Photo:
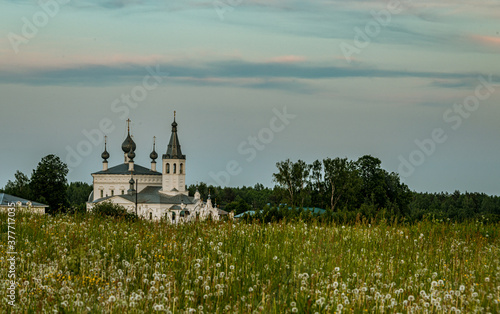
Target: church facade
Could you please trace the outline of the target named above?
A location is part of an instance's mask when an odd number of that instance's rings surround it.
[[[140,217],[150,220],[156,220],[165,219],[172,223],[184,222],[208,219],[219,220],[220,216],[227,213],[213,206],[209,194],[205,203],[197,190],[194,196],[189,196],[185,181],[186,171],[186,156],[182,152],[177,132],[178,125],[175,120],[175,113],[169,142],[166,151],[161,160],[161,170],[157,171],[157,155],[154,139],[152,152],[150,153],[151,165],[149,169],[134,162],[136,145],[130,134],[130,121],[128,119],[127,136],[121,146],[124,157],[124,162],[109,169],[107,160],[110,156],[107,150],[106,141],[104,152],[100,155],[103,159],[103,169],[92,174],[93,180],[93,190],[87,203],[87,210],[91,211],[94,205],[106,201],[123,206],[127,211],[136,213]]]

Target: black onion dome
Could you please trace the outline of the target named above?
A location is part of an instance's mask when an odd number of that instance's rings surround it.
[[[132,177],[129,181],[130,186],[131,185],[134,185],[135,183],[134,179]]]
[[[127,156],[128,156],[129,160],[132,161],[134,160],[132,159],[134,159],[136,155],[134,151],[132,150],[130,150]]]
[[[131,151],[131,150],[134,151],[136,150],[136,145],[134,141],[132,139],[129,133],[127,136],[127,137],[122,144],[122,151],[125,153],[127,153]]]
[[[101,156],[104,160],[104,162],[107,162],[107,160],[110,156],[108,152],[107,151],[107,136],[105,136],[105,147],[104,151],[101,155]]]
[[[155,150],[153,150],[150,155],[150,157],[153,161],[154,160],[158,158],[158,155]]]
[[[110,156],[106,149],[105,149],[103,153],[102,152],[101,156],[105,161],[107,161],[107,160]]]

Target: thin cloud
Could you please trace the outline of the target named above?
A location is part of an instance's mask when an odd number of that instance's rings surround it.
[[[290,55],[286,55],[284,56],[280,56],[269,59],[269,61],[267,62],[274,63],[292,63],[303,62],[307,59],[303,56]]]
[[[495,47],[500,48],[500,36],[498,37],[489,36],[475,35],[471,35],[470,38],[473,42],[483,45],[491,47]]]
[[[195,86],[218,86],[242,88],[259,89],[282,90],[295,93],[304,94],[310,94],[318,90],[306,80],[271,79],[253,78],[233,78],[229,79],[223,78],[204,78],[182,77],[169,77],[169,80],[167,84],[172,84]]]
[[[299,84],[305,84],[299,80],[311,81],[324,79],[365,78],[420,78],[434,80],[434,86],[441,87],[459,87],[461,83],[455,81],[476,79],[481,73],[414,71],[375,68],[364,65],[359,65],[352,67],[302,62],[298,63],[294,62],[251,62],[239,60],[227,60],[201,63],[164,62],[159,64],[161,71],[171,79],[175,79],[193,84],[205,84],[232,85],[231,80],[256,79],[262,80],[240,85],[244,87],[263,88],[284,86],[289,88],[289,82],[296,80],[295,87]],[[25,69],[17,71],[1,71],[0,76],[0,83],[9,84],[46,85],[111,85],[126,82],[131,83],[140,81],[147,73],[146,64],[124,64],[97,65],[91,64],[76,65],[63,68]]]
[[[467,78],[451,80],[450,79],[446,80],[447,79],[437,80],[433,80],[429,85],[433,87],[442,88],[463,89],[469,89],[473,88],[478,85],[477,81],[477,77],[475,78]]]

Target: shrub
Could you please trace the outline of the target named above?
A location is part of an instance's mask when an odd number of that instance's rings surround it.
[[[109,201],[105,201],[97,204],[92,208],[92,212],[96,215],[103,216],[107,216],[115,218],[122,218],[128,220],[135,220],[138,216],[134,213],[127,212],[127,211],[123,206],[113,203]]]

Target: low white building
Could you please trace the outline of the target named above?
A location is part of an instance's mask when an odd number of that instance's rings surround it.
[[[30,201],[19,197],[10,195],[5,193],[0,193],[0,210],[4,210],[6,211],[10,208],[14,207],[18,210],[28,211],[39,214],[45,214],[45,209],[50,206],[41,203],[35,202]]]
[[[93,173],[93,192],[90,194],[86,209],[91,210],[94,205],[101,202],[108,201],[123,206],[130,212],[136,212],[140,217],[151,220],[165,219],[173,223],[188,221],[203,220],[209,217],[214,220],[219,220],[219,210],[213,206],[209,194],[207,201],[203,202],[197,190],[194,196],[189,196],[185,181],[186,169],[186,155],[182,154],[177,132],[177,125],[174,112],[174,119],[169,143],[166,152],[162,157],[162,168],[160,173],[156,168],[156,160],[158,156],[155,150],[155,141],[153,145],[153,149],[150,154],[151,162],[151,167],[147,168],[134,163],[136,145],[130,134],[130,124],[128,119],[128,134],[122,145],[122,149],[124,156],[124,163],[108,168],[109,153],[105,142],[105,149],[102,154],[103,162],[103,170]]]

